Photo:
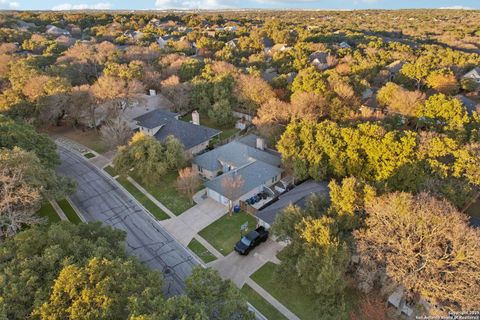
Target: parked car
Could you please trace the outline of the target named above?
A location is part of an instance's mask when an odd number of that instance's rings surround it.
[[[268,239],[269,233],[262,225],[255,230],[251,231],[240,239],[236,244],[234,248],[235,251],[242,255],[247,255],[250,251],[261,243],[266,241]]]

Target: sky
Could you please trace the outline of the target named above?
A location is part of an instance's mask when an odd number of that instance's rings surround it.
[[[480,9],[480,0],[295,0],[178,0],[97,0],[21,0],[0,0],[0,9],[31,10],[72,10],[95,9],[104,10],[109,9],[113,10],[118,9],[144,10],[159,9],[200,9],[253,8],[278,9],[298,8],[303,9],[392,9],[415,8],[449,8]]]

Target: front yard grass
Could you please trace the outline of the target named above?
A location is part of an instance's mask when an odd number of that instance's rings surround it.
[[[78,129],[70,129],[63,132],[62,131],[62,135],[87,147],[95,151],[100,154],[101,154],[109,150],[108,146],[101,138],[99,132],[93,129],[87,129],[83,131]]]
[[[90,159],[96,157],[96,155],[91,152],[89,152],[83,155],[88,159]]]
[[[242,288],[241,287],[241,292],[250,303],[268,319],[272,319],[287,320],[287,318],[274,307],[259,294],[251,288],[248,284],[244,284]]]
[[[233,216],[225,215],[199,232],[199,235],[205,239],[221,253],[225,256],[232,252],[236,243],[240,238],[240,229],[241,225],[248,221],[248,231],[255,229],[256,223],[256,219],[252,216],[243,212],[234,213]]]
[[[45,202],[37,212],[36,214],[40,216],[48,219],[48,223],[50,224],[55,223],[61,221],[61,220],[58,214],[53,207],[49,202]]]
[[[120,177],[116,180],[138,201],[151,213],[159,220],[164,220],[170,217],[160,208],[154,203],[144,194],[129,181],[125,178]]]
[[[274,277],[275,270],[278,266],[272,262],[268,262],[254,273],[250,278],[271,294],[275,298],[291,311],[297,315],[301,320],[314,320],[318,319],[318,312],[315,308],[319,301],[309,295],[305,294],[305,290],[297,284],[294,279],[287,282],[281,282]],[[346,301],[346,307],[348,312],[355,310],[359,296],[359,293],[355,290],[347,286],[345,299]]]
[[[118,175],[118,174],[113,166],[109,165],[102,169],[105,171],[111,176],[114,177]]]
[[[149,186],[145,184],[141,181],[140,177],[133,172],[131,175],[135,180],[139,184],[161,203],[173,212],[177,216],[181,214],[195,205],[188,197],[182,194],[177,190],[175,185],[178,174],[176,171],[172,171],[163,177],[159,183],[154,186]]]
[[[75,224],[78,224],[82,222],[82,221],[79,217],[76,212],[70,204],[66,199],[61,199],[63,200],[57,201],[57,202],[60,207],[67,217],[69,221]]]
[[[199,257],[204,263],[208,263],[212,261],[216,260],[216,257],[206,248],[198,241],[194,238],[190,242],[187,247]]]

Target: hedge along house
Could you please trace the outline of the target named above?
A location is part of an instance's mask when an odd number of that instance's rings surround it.
[[[172,136],[179,140],[184,145],[186,153],[189,158],[204,151],[208,146],[211,140],[221,134],[221,131],[214,129],[202,126],[199,123],[199,117],[194,117],[192,122],[183,121],[178,119],[180,115],[161,109],[156,109],[133,119],[137,126],[136,130],[137,130],[153,137],[160,141],[164,141],[168,136]]]
[[[250,135],[240,139],[229,143],[204,154],[199,155],[193,159],[193,167],[198,170],[199,174],[204,178],[208,180],[205,184],[207,196],[225,205],[234,204],[238,204],[240,200],[245,200],[249,198],[280,181],[283,171],[280,167],[281,163],[281,158],[276,152],[267,149],[264,140],[254,135]],[[224,188],[222,181],[227,175],[234,176],[241,176],[243,183],[241,187],[233,194]]]

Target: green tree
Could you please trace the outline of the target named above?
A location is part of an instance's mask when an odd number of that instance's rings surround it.
[[[295,78],[292,84],[292,92],[294,93],[307,92],[311,92],[316,93],[322,95],[326,92],[327,86],[324,75],[316,70],[314,67],[310,67],[301,70]]]
[[[118,257],[124,257],[124,234],[120,231],[102,227],[100,223],[75,225],[65,222],[48,226],[39,226],[23,231],[1,244],[0,257],[0,295],[4,300],[7,317],[11,319],[24,319],[28,317],[35,306],[39,306],[49,299],[51,287],[65,265],[72,264],[82,265],[93,257],[110,259]]]
[[[282,261],[275,276],[283,282],[292,281],[302,286],[306,293],[317,300],[316,309],[320,319],[346,319],[345,298],[345,275],[349,258],[348,245],[342,237],[341,232],[334,218],[328,216],[328,202],[325,198],[317,197],[310,197],[305,210],[293,205],[286,208],[276,219],[271,231],[281,240],[289,240],[289,245],[282,250]]]
[[[198,305],[203,306],[208,318],[213,320],[230,319],[239,319],[246,320],[255,318],[253,314],[248,310],[246,302],[239,291],[232,282],[228,280],[224,280],[219,276],[218,272],[212,269],[205,269],[201,267],[197,267],[193,269],[192,274],[186,281],[186,295],[190,298],[194,305]]]
[[[43,319],[61,319],[65,318],[72,319],[126,319],[137,313],[154,310],[163,302],[162,282],[159,273],[149,271],[137,261],[121,259],[111,260],[93,257],[82,266],[73,264],[63,267],[54,283],[49,299],[33,311],[33,315]],[[138,310],[136,301],[141,301],[142,310]]]
[[[222,99],[214,103],[212,107],[208,112],[208,116],[213,120],[216,125],[223,127],[231,126],[235,120],[233,116],[232,110],[230,102],[226,99]]]
[[[362,215],[364,211],[365,203],[367,201],[375,196],[375,190],[371,187],[362,183],[353,177],[343,178],[340,185],[334,181],[329,182],[329,194],[331,199],[330,214],[336,215],[336,220],[343,229],[350,230],[356,229],[360,224]]]
[[[43,165],[48,168],[53,168],[60,163],[59,157],[56,152],[56,145],[44,134],[38,134],[32,126],[19,122],[13,120],[7,117],[0,115],[0,148],[5,148],[12,149],[16,146],[26,151],[31,151],[36,154]]]
[[[183,145],[176,139],[172,137],[168,137],[164,143],[160,142],[153,137],[147,135],[141,132],[137,132],[126,146],[119,147],[117,154],[113,162],[116,169],[121,175],[127,176],[132,168],[140,179],[147,184],[152,185],[159,182],[164,175],[170,170],[176,170],[185,165],[185,159]]]
[[[179,76],[182,82],[189,81],[195,77],[195,76],[199,75],[203,67],[204,66],[202,62],[196,59],[189,59],[182,63],[182,64],[179,70]]]
[[[454,131],[456,130],[463,131],[465,126],[470,120],[466,109],[458,99],[445,96],[444,94],[438,94],[430,97],[418,111],[417,116],[422,118],[422,121],[425,121],[428,126],[435,127],[439,127],[445,130],[450,130]]]

